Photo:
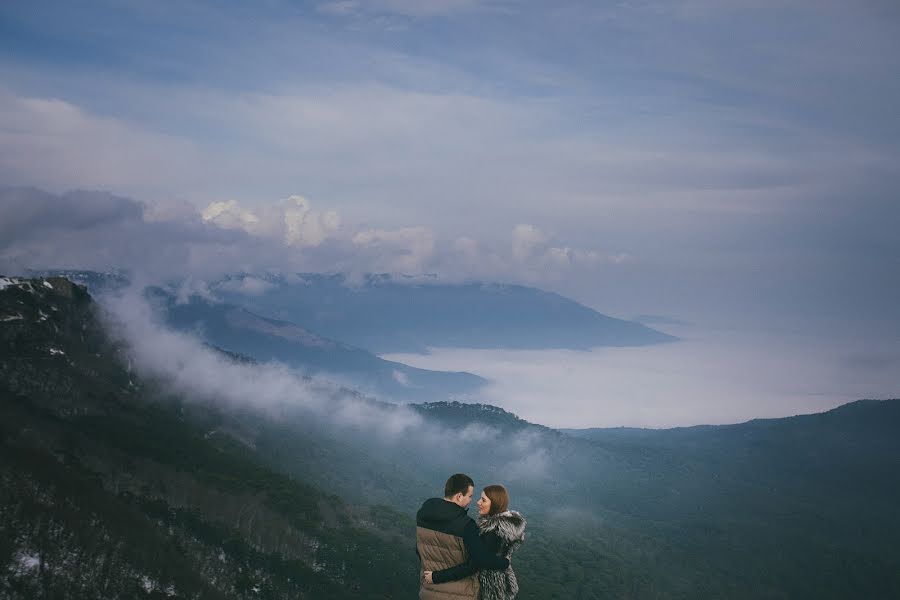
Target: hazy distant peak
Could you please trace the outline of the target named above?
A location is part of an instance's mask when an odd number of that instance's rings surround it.
[[[461,282],[443,281],[432,275],[419,276],[372,273],[358,276],[336,273],[299,273],[292,276],[273,273],[236,275],[211,285],[212,290],[227,301],[245,306],[258,314],[295,323],[326,336],[377,353],[422,352],[431,347],[534,349],[557,348],[586,349],[598,346],[637,346],[674,341],[674,337],[639,323],[611,317],[556,293],[518,284],[476,281]]]

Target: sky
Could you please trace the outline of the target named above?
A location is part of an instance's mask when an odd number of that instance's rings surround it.
[[[502,0],[323,0],[316,2],[54,2],[8,0],[0,9],[0,271],[50,267],[128,268],[156,278],[184,275],[203,279],[238,270],[434,273],[448,280],[480,279],[524,283],[556,291],[612,316],[655,315],[698,326],[697,337],[762,333],[782,342],[784,364],[872,341],[881,395],[895,395],[896,348],[900,343],[900,8],[892,0],[719,1],[517,2]]]

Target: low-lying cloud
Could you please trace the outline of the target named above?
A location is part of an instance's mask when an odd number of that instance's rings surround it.
[[[772,334],[735,331],[707,331],[685,325],[674,332],[683,338],[677,343],[635,348],[597,348],[590,351],[551,350],[525,351],[456,349],[431,349],[429,354],[392,354],[384,357],[425,369],[470,371],[491,381],[480,393],[480,401],[500,406],[529,421],[553,427],[666,427],[734,423],[757,418],[772,418],[819,412],[859,399],[900,396],[900,377],[895,367],[900,361],[897,345],[866,338],[843,337],[838,344],[824,344],[821,338],[797,334]]]
[[[454,454],[462,461],[470,461],[472,456],[478,457],[479,468],[502,474],[505,481],[537,481],[550,476],[550,458],[544,440],[533,432],[505,433],[492,426],[474,422],[451,430],[434,421],[430,421],[406,405],[384,403],[365,398],[334,380],[308,376],[279,363],[242,363],[205,345],[199,338],[163,327],[155,310],[134,287],[122,293],[102,297],[109,330],[125,344],[134,369],[140,375],[191,402],[211,405],[227,411],[253,410],[274,420],[301,420],[332,431],[337,437],[362,436],[380,446],[371,450],[386,452],[400,444],[422,460],[437,464],[454,463]],[[479,448],[500,449],[485,454]],[[446,448],[456,448],[448,454]]]

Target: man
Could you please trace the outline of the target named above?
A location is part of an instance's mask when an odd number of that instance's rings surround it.
[[[458,599],[477,600],[479,593],[479,585],[476,570],[482,569],[505,570],[510,564],[506,558],[492,554],[481,542],[477,524],[466,514],[474,492],[474,481],[466,474],[454,474],[446,481],[443,498],[432,498],[425,501],[417,513],[417,552],[420,558],[422,571],[437,571],[464,564],[471,574],[453,581],[428,581],[424,576],[419,593],[420,600],[454,600]]]

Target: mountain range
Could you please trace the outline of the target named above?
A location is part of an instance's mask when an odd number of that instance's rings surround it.
[[[324,335],[379,354],[401,352],[423,352],[433,347],[533,349],[554,348],[586,349],[598,346],[638,346],[674,341],[674,337],[635,322],[609,317],[563,296],[526,286],[490,283],[449,284],[427,279],[370,274],[356,280],[349,280],[345,275],[301,274],[294,276],[240,274],[215,283],[210,287],[226,300],[267,316],[290,321]]]
[[[160,318],[171,327],[200,336],[213,346],[264,362],[274,360],[313,375],[323,376],[384,399],[406,402],[471,399],[488,381],[472,373],[429,371],[379,357],[375,355],[402,349],[426,353],[430,347],[450,346],[520,348],[560,347],[587,348],[603,345],[642,345],[672,341],[677,339],[638,323],[608,317],[562,296],[529,287],[498,284],[447,284],[429,280],[369,274],[357,282],[342,275],[305,274],[292,276],[241,274],[195,289],[183,281],[145,288],[145,296],[152,298]],[[132,285],[127,274],[117,271],[56,270],[31,273],[39,277],[63,276],[99,294],[118,293]]]
[[[261,362],[277,361],[312,375],[320,375],[344,382],[366,393],[400,401],[455,398],[476,392],[487,380],[469,373],[430,371],[379,358],[367,351],[319,335],[294,323],[262,317],[240,306],[214,301],[195,295],[181,301],[173,294],[157,287],[146,289],[146,294],[153,302],[167,325],[177,330],[194,333],[216,347],[241,354]]]
[[[502,481],[529,522],[526,543],[513,559],[524,598],[887,598],[900,596],[900,522],[895,508],[900,500],[900,400],[854,402],[823,414],[670,430],[556,430],[527,422],[495,406],[442,401],[404,406],[377,401],[350,389],[307,389],[324,400],[313,407],[286,396],[278,405],[233,404],[211,393],[186,393],[162,373],[149,373],[134,361],[129,341],[110,334],[102,310],[82,288],[62,278],[5,281],[0,286],[0,564],[5,568],[0,597],[413,598],[417,585],[417,564],[412,547],[415,509],[425,497],[436,495],[449,472],[466,471],[481,485]],[[208,349],[222,357],[219,369],[248,374],[261,367],[243,356]]]

